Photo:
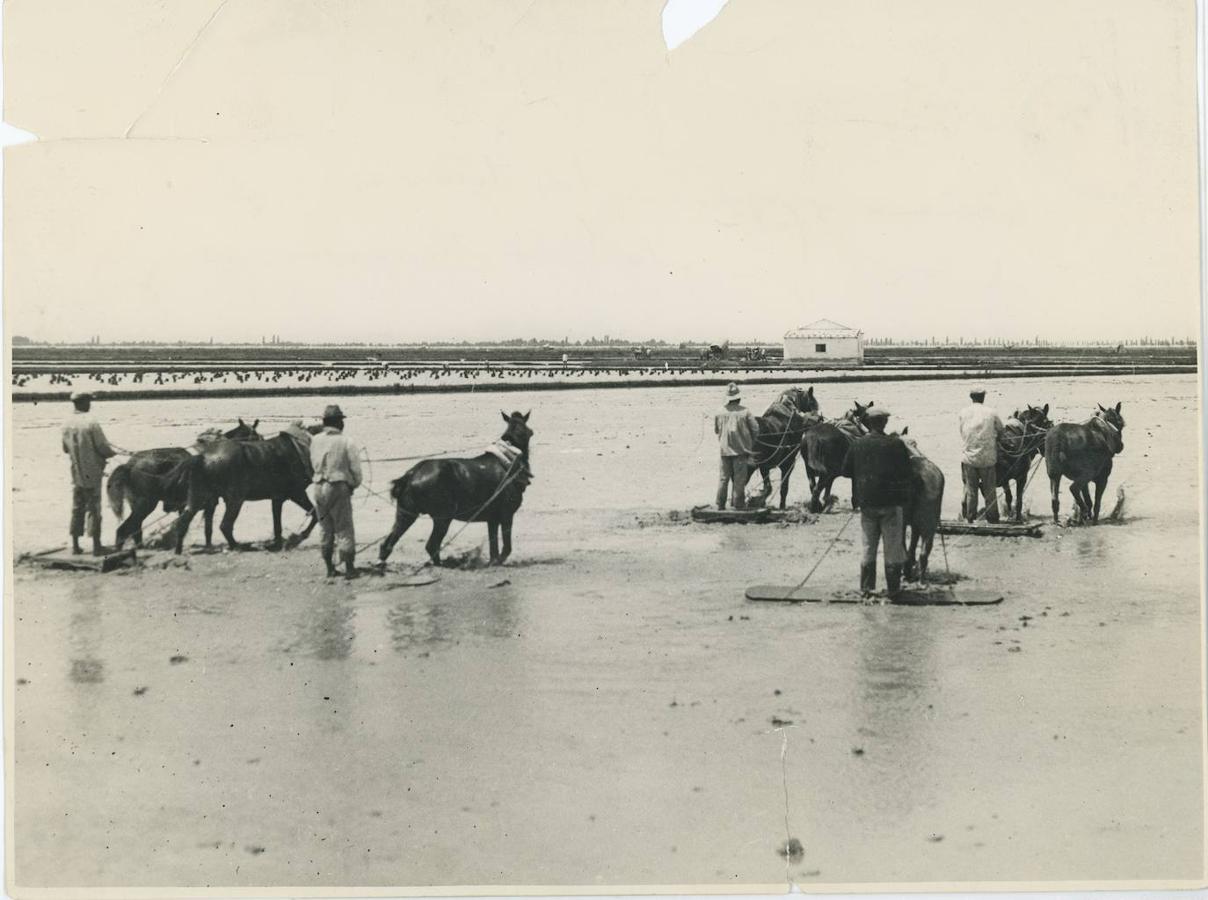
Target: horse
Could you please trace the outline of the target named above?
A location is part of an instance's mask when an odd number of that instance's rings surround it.
[[[773,491],[769,473],[774,465],[780,468],[780,509],[785,509],[790,477],[806,430],[821,421],[820,408],[812,387],[807,390],[793,386],[783,392],[758,420],[759,432],[755,439],[756,448],[753,457],[753,465],[761,474],[764,485],[759,500],[764,503]]]
[[[905,568],[905,577],[909,580],[922,582],[926,580],[929,558],[933,545],[934,537],[940,523],[945,480],[942,470],[920,451],[914,438],[908,436],[908,426],[899,435],[909,454],[912,473],[910,500],[904,509],[904,525],[910,529],[910,537]]]
[[[115,542],[116,548],[121,549],[125,541],[132,536],[137,547],[143,546],[142,523],[162,501],[165,514],[182,509],[187,503],[187,489],[181,488],[172,493],[165,493],[162,478],[192,455],[185,448],[156,448],[132,454],[129,461],[116,467],[108,478],[107,495],[112,510],[118,518],[122,517],[125,504],[129,502],[130,514],[118,525]],[[249,425],[240,418],[236,427],[226,432],[204,432],[198,439],[199,443],[218,437],[234,440],[261,440],[257,429],[259,418]],[[211,547],[214,506],[205,508],[205,530],[206,546]]]
[[[1122,404],[1118,402],[1113,409],[1101,406],[1091,419],[1082,424],[1064,423],[1053,426],[1046,436],[1044,455],[1051,486],[1052,510],[1055,523],[1059,523],[1059,489],[1062,475],[1070,479],[1070,493],[1074,498],[1082,521],[1088,518],[1097,525],[1102,495],[1113,467],[1113,457],[1124,450],[1122,434],[1125,423],[1120,411]],[[1086,484],[1091,481],[1095,483],[1096,489],[1093,507]]]
[[[478,457],[434,459],[419,462],[391,484],[391,495],[396,503],[396,516],[393,529],[380,546],[378,569],[384,571],[385,563],[397,542],[422,513],[433,519],[432,531],[425,546],[432,565],[441,566],[440,549],[452,520],[487,522],[491,565],[502,565],[510,555],[513,517],[521,505],[524,491],[532,477],[528,459],[529,442],[533,433],[527,424],[531,412],[506,414],[500,411],[507,427],[499,441]],[[502,527],[503,549],[499,550],[498,535]]]
[[[308,522],[296,538],[303,541],[318,523],[314,508],[306,492],[312,475],[308,455],[296,443],[290,433],[282,432],[274,437],[258,442],[219,440],[203,446],[201,452],[178,465],[164,480],[167,488],[173,490],[187,489],[187,504],[177,524],[176,553],[181,553],[189,525],[195,514],[222,499],[225,507],[220,529],[232,551],[244,549],[234,538],[233,526],[244,502],[269,499],[272,503],[273,529],[273,548],[282,546],[281,512],[285,501],[289,499],[308,513]]]
[[[1046,435],[1054,425],[1048,418],[1049,404],[1042,407],[1027,406],[1022,412],[1017,410],[1004,426],[1004,430],[999,439],[996,467],[996,480],[1004,492],[1007,512],[1010,512],[1013,502],[1010,482],[1014,479],[1016,488],[1014,521],[1022,521],[1023,497],[1033,459],[1039,453],[1043,453]]]
[[[832,502],[831,491],[834,480],[842,475],[843,463],[852,442],[868,432],[863,423],[863,415],[873,402],[865,405],[855,402],[854,407],[839,420],[819,422],[806,430],[801,441],[800,451],[805,461],[811,487],[810,512],[819,513]]]

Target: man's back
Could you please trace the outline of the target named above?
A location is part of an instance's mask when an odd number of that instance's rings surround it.
[[[754,440],[758,430],[758,425],[750,411],[739,404],[732,404],[727,406],[715,416],[715,431],[718,435],[721,454],[725,456],[746,456],[754,453]]]
[[[994,410],[982,403],[973,403],[959,412],[960,431],[964,444],[962,462],[973,467],[982,468],[994,465],[997,460],[997,446],[998,438],[1003,429],[1002,421]]]
[[[904,443],[896,436],[873,433],[854,441],[849,451],[845,471],[853,480],[853,493],[861,506],[877,507],[900,506],[906,504],[909,500],[912,475],[909,453]]]
[[[315,481],[343,481],[355,488],[361,484],[361,472],[357,450],[350,440],[343,432],[333,428],[326,428],[312,438],[310,450]]]
[[[62,430],[62,447],[71,459],[73,483],[79,487],[99,488],[107,459],[116,453],[106,438],[101,427],[89,412],[75,412],[65,423]]]

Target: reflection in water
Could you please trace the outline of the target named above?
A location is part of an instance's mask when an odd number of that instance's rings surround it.
[[[69,651],[71,655],[68,677],[76,684],[95,684],[104,682],[104,662],[98,657],[102,634],[102,619],[95,578],[82,577],[72,587],[70,597],[73,610],[69,620],[68,633]]]
[[[349,658],[355,638],[354,618],[355,610],[338,595],[328,594],[321,597],[304,622],[303,643],[311,649],[318,659],[329,660],[341,660]]]
[[[908,815],[929,798],[916,796],[919,770],[927,758],[937,755],[925,745],[929,719],[927,712],[928,700],[935,683],[934,632],[938,623],[926,611],[885,608],[865,612],[865,627],[860,636],[857,704],[855,722],[860,738],[895,750],[892,759],[873,753],[866,758],[873,775],[869,797],[879,814]]]
[[[452,597],[410,596],[402,598],[387,611],[386,617],[392,645],[396,652],[415,650],[430,650],[435,647],[459,642],[466,637],[502,638],[511,637],[519,631],[519,617],[515,597],[510,587]]]

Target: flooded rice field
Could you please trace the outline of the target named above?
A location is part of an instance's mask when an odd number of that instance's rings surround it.
[[[349,435],[366,449],[368,487],[379,493],[411,463],[379,461],[452,449],[476,452],[501,432],[500,406],[532,411],[534,478],[516,522],[509,565],[442,570],[436,584],[400,587],[402,572],[423,561],[424,519],[397,545],[387,577],[325,583],[314,537],[293,553],[189,553],[180,565],[103,576],[15,569],[15,877],[17,885],[732,885],[1196,879],[1203,873],[1201,645],[1197,397],[1195,376],[993,380],[988,401],[1002,412],[1047,401],[1053,421],[1084,421],[1098,404],[1120,403],[1127,423],[1105,510],[1125,487],[1124,522],[1096,527],[1046,528],[1043,538],[937,538],[931,570],[1006,594],[1002,605],[976,608],[749,604],[742,595],[748,583],[796,583],[848,519],[849,484],[838,482],[839,507],[807,525],[686,525],[665,514],[711,501],[717,460],[709,416],[721,402],[717,387],[341,398]],[[64,543],[71,491],[58,434],[66,403],[13,407],[10,527],[17,553]],[[322,400],[285,398],[103,402],[94,409],[112,441],[128,449],[188,445],[202,428],[258,418],[265,435],[294,419],[316,420]],[[823,413],[837,416],[857,399],[885,405],[948,476],[944,515],[955,518],[960,499],[956,412],[966,401],[961,382],[819,386]],[[855,586],[860,534],[852,524],[812,578],[825,589]],[[353,504],[361,542],[384,535],[394,513],[380,496],[359,490]],[[235,530],[248,542],[271,535],[268,503],[246,505]],[[485,525],[471,525],[446,551],[453,557],[485,544]],[[1032,513],[1048,516],[1043,468],[1026,495]],[[762,413],[779,388],[750,387],[746,405]],[[788,496],[800,504],[809,492],[800,470]],[[776,851],[792,836],[804,852],[787,860]],[[302,524],[302,510],[287,508],[286,528]],[[117,522],[105,508],[106,540]]]

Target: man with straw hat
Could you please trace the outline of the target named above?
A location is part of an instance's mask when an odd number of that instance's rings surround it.
[[[744,509],[746,505],[745,491],[750,469],[750,459],[754,453],[759,426],[755,416],[741,404],[741,391],[737,383],[731,381],[726,390],[726,405],[715,417],[715,432],[719,438],[720,468],[716,505],[719,510],[725,509],[728,489],[732,482],[732,501],[734,509]]]
[[[900,595],[902,574],[906,558],[904,539],[904,506],[908,502],[912,476],[909,452],[898,436],[883,433],[891,413],[884,407],[871,406],[863,416],[870,433],[853,442],[844,461],[843,472],[852,481],[853,505],[860,509],[863,538],[863,553],[860,571],[860,590],[866,598],[875,591],[878,542],[884,547],[887,594],[891,600]]]
[[[86,530],[91,538],[93,556],[100,556],[105,553],[101,543],[101,484],[107,460],[121,452],[108,441],[100,425],[90,412],[93,395],[84,391],[76,391],[70,397],[75,411],[62,429],[62,450],[70,458],[73,490],[71,519],[69,528],[73,554],[84,553],[79,543]]]
[[[1004,426],[998,414],[984,403],[986,392],[985,387],[975,386],[970,391],[971,404],[959,412],[959,424],[963,445],[961,469],[964,488],[962,511],[967,521],[972,522],[977,518],[978,496],[979,490],[985,502],[985,519],[992,523],[999,521],[997,500],[996,469],[998,445]]]
[[[361,484],[362,474],[357,449],[343,432],[345,417],[339,406],[333,404],[326,407],[322,418],[323,430],[310,441],[310,455],[315,486],[314,499],[321,535],[321,554],[326,567],[326,573],[329,578],[339,575],[333,560],[334,550],[338,547],[347,580],[357,577],[354,563],[356,549],[351,500],[352,492]]]

